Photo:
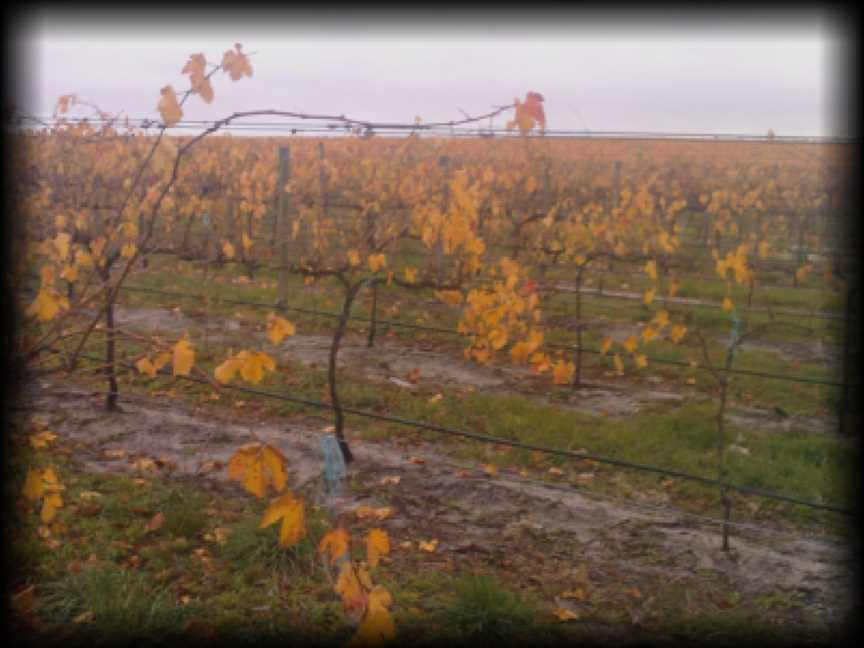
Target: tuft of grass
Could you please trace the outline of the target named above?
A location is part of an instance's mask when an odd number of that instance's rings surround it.
[[[457,637],[475,645],[506,645],[514,643],[521,644],[530,639],[537,639],[539,608],[532,599],[508,589],[492,576],[479,574],[471,574],[457,578],[452,584],[454,596],[441,611],[446,620],[445,627]]]
[[[41,597],[40,616],[48,621],[45,630],[56,636],[60,634],[78,633],[95,642],[109,642],[113,640],[134,638],[138,644],[145,642],[157,645],[169,642],[172,634],[178,630],[186,615],[184,609],[177,605],[167,589],[151,585],[143,574],[111,565],[88,569],[76,574],[68,574],[59,580],[46,583]],[[77,624],[73,621],[80,615],[92,612],[92,622]]]

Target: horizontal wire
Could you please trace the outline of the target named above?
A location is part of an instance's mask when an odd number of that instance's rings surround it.
[[[340,407],[343,412],[371,419],[394,423],[417,429],[423,429],[448,435],[461,437],[485,443],[508,446],[560,456],[581,461],[590,460],[619,467],[654,473],[702,483],[707,485],[723,487],[745,494],[786,502],[810,508],[838,513],[849,516],[855,515],[852,510],[832,505],[815,502],[769,491],[727,483],[720,480],[670,469],[597,455],[535,445],[501,437],[497,437],[404,418],[384,415],[351,407]],[[321,409],[336,410],[334,406],[329,403],[230,384],[225,384],[220,387],[238,392],[301,404]],[[181,375],[174,376],[164,368],[156,372],[163,377],[173,377],[200,384],[211,385],[207,379]],[[118,362],[119,366],[128,370],[137,372],[137,368],[128,363]],[[102,358],[81,354],[79,356],[92,361],[102,362]],[[54,349],[49,350],[59,355],[71,355],[71,353]]]
[[[120,290],[158,294],[170,297],[215,301],[224,303],[276,310],[280,309],[336,319],[341,317],[340,313],[287,305],[272,304],[218,297],[206,297],[183,292],[166,291],[158,289],[123,285]],[[648,356],[647,360],[660,364],[687,367],[700,370],[753,376],[800,383],[813,384],[835,387],[844,387],[843,383],[813,378],[804,378],[739,369],[719,367],[713,369],[700,364],[693,366],[686,362],[652,357]],[[373,321],[381,325],[408,328],[456,336],[465,337],[465,335],[455,330],[378,318],[375,319],[351,315],[349,320],[371,323]],[[548,343],[547,346],[576,352],[580,349],[574,345]],[[605,355],[602,351],[582,347],[581,352]],[[851,384],[845,386],[850,387],[855,386]]]

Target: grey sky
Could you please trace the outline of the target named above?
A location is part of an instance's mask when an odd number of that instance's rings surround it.
[[[50,114],[59,95],[74,92],[112,113],[124,110],[130,117],[159,117],[155,109],[163,84],[184,90],[189,84],[180,71],[190,53],[202,52],[214,63],[237,40],[253,53],[254,77],[234,83],[221,74],[214,84],[216,99],[210,107],[194,97],[185,106],[186,119],[214,119],[238,110],[271,108],[347,114],[361,119],[410,121],[418,114],[427,122],[460,117],[457,107],[475,115],[533,90],[543,93],[549,128],[604,130],[686,131],[764,134],[770,127],[779,135],[850,135],[842,118],[850,82],[842,59],[847,43],[833,15],[811,11],[789,16],[715,16],[700,13],[685,21],[653,14],[622,20],[573,12],[521,19],[517,13],[498,21],[477,11],[466,19],[411,14],[386,21],[337,19],[285,12],[242,20],[224,16],[208,24],[184,14],[166,26],[130,10],[112,20],[110,12],[96,20],[46,10],[26,16],[18,27],[16,60],[26,97],[18,105],[40,115]]]

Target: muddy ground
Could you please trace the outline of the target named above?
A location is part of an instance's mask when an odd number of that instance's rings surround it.
[[[540,380],[526,369],[513,366],[480,365],[429,346],[405,346],[380,335],[372,348],[367,347],[365,336],[347,335],[339,352],[339,366],[360,374],[374,382],[388,382],[407,389],[467,389],[496,393],[519,393],[544,403],[549,403],[542,390],[526,391],[525,387]],[[646,384],[623,384],[591,378],[590,386],[573,392],[566,403],[556,399],[555,406],[592,415],[620,419],[654,408],[682,404],[688,400],[705,398],[700,392],[676,386],[664,389],[660,377],[649,377]],[[239,321],[211,316],[205,319],[187,316],[178,309],[117,306],[115,315],[118,325],[158,334],[180,335],[186,330],[203,326],[208,337],[195,343],[214,342],[246,334],[246,340],[254,340],[263,347],[268,344],[262,330],[251,330]],[[798,431],[812,433],[830,433],[837,429],[836,417],[831,415],[815,417],[781,415],[770,409],[732,405],[728,409],[730,422],[745,428],[750,427],[776,432]],[[331,338],[325,335],[296,334],[283,340],[277,356],[283,360],[293,360],[314,368],[326,370]],[[635,326],[617,324],[606,329],[611,336],[620,341],[640,330]],[[414,383],[406,381],[404,376],[417,369],[422,371]]]
[[[379,523],[392,537],[394,569],[476,568],[493,569],[517,586],[532,583],[550,592],[548,603],[573,609],[592,636],[604,633],[621,638],[635,628],[647,628],[671,614],[689,614],[690,596],[705,596],[718,610],[765,605],[760,620],[782,632],[820,634],[844,621],[853,609],[852,555],[842,543],[824,539],[797,537],[749,528],[733,528],[730,553],[722,552],[719,528],[713,523],[677,511],[657,510],[598,496],[566,486],[528,480],[503,471],[492,478],[476,468],[467,471],[426,444],[401,446],[395,441],[367,442],[351,440],[355,458],[340,496],[326,495],[323,486],[321,440],[325,433],[314,425],[269,419],[208,404],[194,405],[176,400],[145,397],[121,398],[122,412],[108,413],[101,408],[102,396],[66,382],[41,380],[27,388],[19,407],[21,415],[39,413],[49,418],[51,429],[73,445],[72,457],[86,471],[135,472],[131,460],[140,456],[163,459],[165,478],[191,480],[224,497],[244,497],[238,484],[228,481],[226,469],[209,470],[207,462],[226,460],[238,446],[256,439],[277,445],[288,459],[289,487],[328,507],[335,516],[362,505],[395,507],[395,514]],[[396,550],[401,542],[434,539],[440,542],[435,554]],[[626,611],[627,627],[609,626],[601,612],[611,606]],[[589,590],[589,600],[579,603],[554,597],[557,593],[579,586]],[[674,605],[666,601],[672,591],[685,591],[686,597]],[[104,453],[108,449],[126,450],[124,459],[108,459]],[[398,485],[381,486],[382,477],[400,477]],[[636,587],[640,597],[622,595]],[[791,606],[770,602],[795,601]]]

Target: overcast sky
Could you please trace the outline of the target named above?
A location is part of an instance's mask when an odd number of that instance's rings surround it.
[[[74,93],[113,113],[156,118],[160,87],[169,84],[184,90],[189,82],[180,72],[190,53],[201,52],[214,63],[237,41],[252,53],[253,77],[233,84],[224,74],[215,79],[215,102],[209,106],[194,97],[185,106],[186,119],[216,119],[237,110],[269,108],[331,113],[378,121],[444,120],[461,117],[460,108],[474,115],[534,91],[543,93],[549,129],[627,130],[764,134],[770,127],[779,135],[850,135],[846,121],[851,71],[845,61],[850,38],[840,14],[808,10],[761,9],[758,13],[681,14],[676,8],[636,15],[626,7],[621,15],[571,12],[507,14],[493,8],[466,14],[452,8],[437,14],[427,9],[394,17],[377,12],[339,15],[250,12],[251,18],[222,14],[205,21],[206,8],[156,20],[153,15],[170,9],[158,4],[150,12],[132,8],[114,16],[105,7],[73,13],[48,8],[21,15],[12,38],[21,100],[14,103],[27,112],[49,116],[61,94]]]

